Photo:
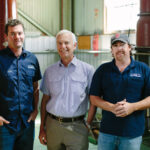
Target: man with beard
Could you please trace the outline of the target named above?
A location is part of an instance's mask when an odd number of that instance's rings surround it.
[[[140,147],[144,130],[145,123],[144,122],[145,118],[144,113],[144,109],[149,108],[150,106],[150,71],[149,67],[145,64],[141,62],[135,61],[131,56],[131,45],[128,38],[125,34],[115,34],[111,39],[111,51],[114,58],[112,61],[101,65],[96,71],[93,78],[90,90],[90,97],[92,105],[96,106],[102,109],[102,119],[100,125],[100,132],[98,140],[98,150],[140,150]]]

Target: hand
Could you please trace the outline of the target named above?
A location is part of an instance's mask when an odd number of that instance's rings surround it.
[[[3,126],[4,123],[7,124],[11,123],[10,122],[6,120],[1,116],[0,117],[0,126]]]
[[[46,133],[44,129],[40,129],[39,138],[41,144],[46,145],[47,145]]]
[[[38,110],[34,110],[30,115],[29,120],[28,118],[28,122],[31,122],[31,120],[34,121],[35,120],[38,113]]]
[[[125,98],[124,100],[117,103],[116,104],[115,111],[115,115],[118,117],[124,117],[131,114],[133,111],[134,113],[134,109],[133,105],[135,104],[131,103],[128,103]]]
[[[86,121],[85,122],[85,126],[86,126],[88,130],[88,132],[91,128],[90,124]]]

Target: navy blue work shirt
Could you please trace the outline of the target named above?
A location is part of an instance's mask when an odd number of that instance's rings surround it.
[[[18,59],[9,48],[7,48],[0,51],[0,116],[4,117],[6,120],[10,121],[10,124],[6,125],[5,123],[5,125],[14,131],[20,130],[21,127],[17,125],[22,123],[19,122],[23,122],[26,127],[30,125],[27,121],[30,115],[33,111],[34,102],[33,89],[33,82],[35,82],[41,79],[41,74],[39,64],[37,58],[31,53],[23,49],[22,53]]]
[[[141,62],[135,61],[134,61],[131,56],[131,62],[129,66],[121,73],[118,68],[115,64],[115,60],[112,61],[101,65],[96,71],[93,77],[93,81],[92,82],[90,91],[90,95],[98,96],[111,103],[116,103],[126,98],[127,102],[132,103],[137,102],[148,96],[150,96],[150,68],[145,64]],[[134,137],[140,136],[144,133],[145,119],[144,115],[144,111],[137,111],[125,117],[117,117],[112,113],[108,111],[103,110],[102,113],[102,118],[100,127],[100,131],[108,134],[112,134],[117,136]]]

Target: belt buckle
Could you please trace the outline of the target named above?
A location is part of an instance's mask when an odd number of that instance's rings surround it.
[[[75,120],[75,118],[70,119],[72,120],[73,123]]]
[[[62,122],[63,118],[61,117],[59,117],[58,120],[60,123]]]

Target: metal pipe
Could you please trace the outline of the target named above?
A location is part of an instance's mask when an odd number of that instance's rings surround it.
[[[150,56],[150,53],[140,53],[136,52],[138,53],[134,53],[134,55],[139,55],[140,56],[141,55],[146,56],[144,55],[149,56]]]
[[[8,9],[8,19],[16,19],[17,17],[17,11],[16,0],[9,0],[7,1]]]
[[[98,51],[84,50],[75,50],[74,53],[82,53],[95,54],[100,53],[105,54],[109,54],[112,52],[109,50],[104,50]],[[58,51],[56,50],[46,50],[44,51],[33,51],[33,53],[39,53],[37,54],[46,53],[58,53]]]
[[[61,0],[61,15],[60,13],[61,19],[60,18],[61,21],[61,31],[63,28],[63,0]]]
[[[139,15],[140,17],[137,23],[137,28],[136,41],[136,45],[137,49],[139,47],[150,47],[150,0],[140,0],[140,13]],[[148,49],[142,49],[146,51]]]
[[[7,5],[6,1],[7,3],[7,0],[0,0],[0,11],[1,9],[0,18],[0,49],[3,49],[4,47],[3,43],[5,42],[5,36],[4,31],[6,20]]]

